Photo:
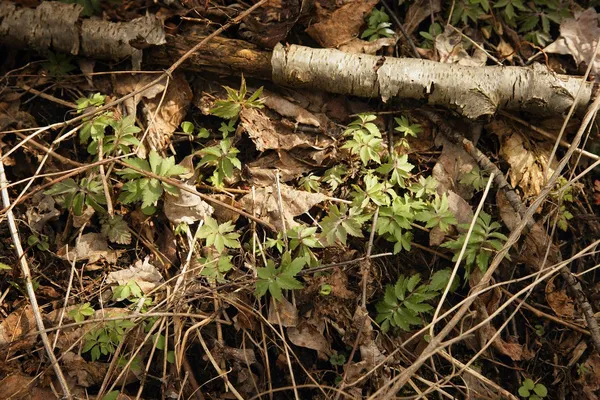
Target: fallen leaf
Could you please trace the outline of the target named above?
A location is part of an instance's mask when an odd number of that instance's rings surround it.
[[[294,345],[311,349],[317,351],[319,354],[319,358],[325,359],[333,353],[332,353],[329,341],[324,337],[323,333],[311,324],[306,322],[302,322],[296,327],[289,327],[287,330],[288,338]]]
[[[281,150],[277,152],[269,152],[252,162],[248,163],[244,166],[244,174],[250,185],[261,186],[268,186],[276,182],[276,173],[279,172],[281,182],[287,182],[300,177],[311,169],[306,164],[302,163],[295,158],[291,156],[289,152]]]
[[[57,255],[61,258],[65,260],[71,261],[75,260],[79,262],[82,261],[87,260],[89,264],[93,264],[102,259],[111,264],[116,263],[118,256],[122,251],[113,250],[108,248],[108,244],[105,237],[99,233],[88,233],[81,236],[80,240],[76,242],[75,248],[69,247],[69,250],[67,254],[67,245],[57,251]]]
[[[566,289],[556,289],[553,278],[547,282],[545,290],[546,300],[548,304],[557,315],[563,318],[572,319],[575,314],[575,307],[573,299],[566,293]]]
[[[430,16],[436,14],[441,11],[441,0],[416,0],[411,3],[404,17],[404,21],[403,22],[405,30],[410,36],[417,28],[426,18],[430,18]]]
[[[296,147],[323,148],[333,146],[334,141],[326,135],[318,134],[309,134],[301,132],[296,132],[281,121],[274,121],[266,116],[263,111],[253,108],[246,108],[241,111],[240,115],[241,125],[255,144],[258,151],[264,151],[269,149],[282,150],[289,150]]]
[[[297,190],[285,184],[280,185],[281,192],[283,215],[281,215],[278,198],[278,194],[274,187],[269,187],[257,188],[255,191],[255,198],[250,194],[244,195],[239,201],[243,209],[251,212],[255,206],[254,212],[256,216],[267,221],[275,226],[279,229],[282,229],[282,218],[284,219],[286,228],[290,228],[299,225],[293,218],[310,210],[313,206],[326,200],[326,196],[320,193],[313,193]]]
[[[4,377],[0,382],[0,398],[4,399],[21,400],[37,400],[57,398],[50,388],[46,388],[38,387],[39,379],[18,373]]]
[[[284,327],[296,327],[298,324],[298,311],[295,306],[291,303],[284,297],[282,297],[281,301],[276,301],[272,296],[271,299],[267,321],[274,325],[280,325]]]
[[[437,161],[433,169],[432,175],[438,183],[437,192],[441,195],[452,191],[465,200],[471,199],[473,195],[474,189],[471,185],[460,184],[460,180],[466,172],[477,166],[476,162],[473,159],[463,148],[452,143],[439,134],[435,141],[437,145],[443,145],[442,152]]]
[[[164,211],[166,216],[173,224],[177,225],[183,223],[190,225],[200,220],[204,220],[206,216],[211,216],[214,210],[213,207],[204,201],[198,196],[184,190],[179,190],[179,194],[177,197],[167,192],[164,198]],[[187,183],[182,183],[183,186],[197,193],[197,190],[195,186]]]
[[[358,35],[364,23],[365,16],[370,13],[379,0],[362,0],[349,2],[331,12],[323,7],[319,1],[315,4],[318,17],[318,21],[306,29],[306,33],[319,43],[323,48],[336,48],[341,45],[348,42]]]
[[[600,390],[600,355],[594,351],[588,358],[583,364],[583,365],[589,372],[581,375],[577,381],[577,383],[581,384],[586,395],[586,399],[598,399],[597,395],[593,392]]]
[[[575,11],[574,18],[568,18],[563,20],[560,25],[560,35],[557,40],[545,48],[543,52],[571,55],[578,65],[583,64],[587,65],[595,54],[594,51],[597,45],[597,39],[600,34],[600,28],[598,25],[598,16],[594,8],[590,7],[584,11]],[[600,59],[597,55],[593,62],[592,73],[597,76],[600,71]]]
[[[262,97],[263,104],[267,107],[275,111],[279,114],[286,117],[293,118],[296,122],[317,127],[319,127],[320,123],[314,115],[302,107],[286,99],[275,93],[271,92],[265,90]]]
[[[464,48],[462,44],[463,40],[461,33],[448,24],[443,33],[435,37],[435,47],[439,55],[439,61],[443,63],[448,63],[466,66],[479,67],[485,66],[487,61],[487,57],[486,53],[476,48],[471,56]]]
[[[42,232],[42,230],[48,221],[60,215],[60,211],[56,207],[55,201],[53,197],[46,195],[41,192],[37,192],[33,197],[30,205],[27,209],[25,214],[29,224],[34,232]]]
[[[126,285],[131,280],[135,281],[144,293],[148,293],[160,285],[163,281],[163,277],[157,268],[148,262],[149,258],[148,256],[143,260],[136,260],[135,264],[126,269],[112,272],[108,274],[106,282],[110,284],[115,283],[122,285]]]

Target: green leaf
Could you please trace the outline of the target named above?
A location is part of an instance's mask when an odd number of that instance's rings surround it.
[[[192,122],[188,121],[184,121],[181,123],[181,127],[184,133],[192,135],[194,130],[194,125]]]

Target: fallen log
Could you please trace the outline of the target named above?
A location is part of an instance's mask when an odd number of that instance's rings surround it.
[[[565,114],[574,103],[577,112],[584,110],[593,96],[593,84],[576,77],[555,74],[543,65],[535,64],[530,67],[469,67],[424,60],[345,53],[334,49],[314,49],[295,45],[285,46],[278,44],[272,52],[262,50],[242,40],[219,38],[210,42],[186,61],[183,68],[235,75],[240,74],[270,80],[277,84],[373,98],[381,98],[385,101],[397,98],[419,100],[426,104],[448,107],[470,119],[493,116],[498,110],[518,111],[540,116]],[[197,36],[166,36],[157,25],[157,19],[150,15],[125,23],[118,23],[80,18],[82,7],[55,2],[44,2],[35,9],[20,8],[9,2],[0,2],[0,43],[10,46],[28,47],[43,52],[52,50],[104,60],[119,61],[130,56],[136,70],[143,50],[146,65],[169,65],[185,53],[202,38]]]

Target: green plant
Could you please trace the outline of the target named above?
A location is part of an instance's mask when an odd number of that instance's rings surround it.
[[[107,215],[101,218],[101,233],[106,236],[109,241],[114,243],[121,244],[131,244],[131,234],[127,224],[123,219],[123,217],[118,215],[111,216]]]
[[[466,25],[470,19],[474,23],[475,23],[490,11],[490,7],[489,0],[458,0],[455,4],[451,20],[451,25],[457,25],[459,21]]]
[[[295,252],[295,257],[304,259],[307,264],[313,266],[317,265],[318,259],[312,250],[314,248],[321,248],[323,247],[316,235],[317,227],[311,227],[300,225],[287,230],[287,234],[289,241],[290,250]]]
[[[457,223],[456,219],[449,209],[448,199],[445,193],[442,196],[436,195],[433,201],[427,204],[427,208],[416,215],[415,219],[422,222],[425,222],[427,228],[439,227],[442,232],[447,232],[451,225],[456,225]]]
[[[232,119],[232,120],[227,121],[227,123],[223,122],[222,121],[219,129],[218,129],[222,134],[223,139],[228,138],[229,134],[235,132],[236,128],[236,121]]]
[[[131,320],[116,320],[114,321],[108,321],[101,326],[95,329],[93,329],[84,336],[84,345],[82,351],[83,353],[90,352],[91,358],[92,361],[96,361],[102,356],[113,354],[117,346],[123,341],[126,331],[136,325]]]
[[[86,119],[82,125],[79,134],[81,144],[87,144],[91,137],[92,141],[88,145],[87,150],[89,154],[97,154],[98,142],[100,139],[104,139],[106,130],[110,125],[116,121],[112,112],[105,112],[95,116],[90,119]]]
[[[405,179],[408,179],[410,176],[410,171],[415,167],[408,162],[408,155],[402,155],[400,156],[394,153],[390,160],[382,165],[375,170],[379,173],[385,175],[390,174],[388,181],[390,183],[393,185],[397,185],[402,188],[405,188]]]
[[[266,267],[261,267],[257,268],[257,278],[255,294],[258,298],[264,296],[268,290],[274,299],[279,301],[283,298],[282,289],[299,289],[303,288],[302,283],[296,279],[297,273],[301,271],[306,263],[306,259],[300,257],[292,260],[291,252],[285,252],[282,256],[280,265],[277,269],[273,260],[267,260]]]
[[[543,325],[538,325],[540,324],[536,325],[535,326],[535,332],[538,337],[542,337],[545,333],[545,330]]]
[[[548,392],[546,387],[543,384],[539,383],[536,384],[534,381],[528,378],[524,380],[521,386],[518,390],[520,396],[530,400],[539,400],[547,396]]]
[[[239,237],[239,233],[233,232],[235,230],[235,226],[230,221],[220,224],[212,217],[206,217],[203,226],[198,230],[197,237],[206,240],[206,246],[214,246],[218,253],[222,253],[225,248],[240,248]]]
[[[371,203],[380,206],[387,206],[390,202],[390,197],[396,193],[387,185],[387,182],[380,182],[376,175],[368,174],[363,177],[364,183],[364,190],[361,186],[354,184],[351,186],[355,189],[352,193],[353,198],[352,205],[360,209],[364,209]]]
[[[187,134],[191,136],[193,136],[194,131],[195,127],[193,123],[189,121],[183,121],[181,124],[182,131]],[[205,128],[200,128],[198,131],[197,137],[201,139],[210,137],[210,132]]]
[[[383,141],[381,133],[373,121],[377,118],[373,115],[367,114],[360,114],[356,120],[349,124],[344,133],[345,136],[352,136],[352,139],[347,140],[341,148],[345,148],[350,149],[351,154],[358,154],[363,164],[367,165],[369,161],[373,161],[379,164],[381,163],[379,154],[383,149]]]
[[[573,186],[567,186],[568,180],[561,176],[558,180],[554,189],[550,194],[550,196],[554,201],[561,205],[556,209],[557,221],[557,225],[561,230],[566,231],[568,227],[568,221],[573,218],[573,214],[567,210],[566,203],[573,202],[574,189]]]
[[[364,219],[359,209],[355,207],[350,208],[349,210],[347,204],[341,204],[339,207],[334,204],[332,204],[329,209],[327,216],[322,219],[321,223],[322,233],[328,245],[333,245],[337,241],[346,246],[347,236],[362,237],[362,226]]]
[[[120,151],[127,154],[130,150],[130,146],[140,146],[140,141],[133,135],[141,131],[139,127],[135,125],[135,118],[132,116],[127,116],[117,120],[110,121],[110,125],[113,130],[113,135],[108,135],[103,138],[103,154],[111,154],[116,151]],[[93,140],[88,147],[88,152],[91,154],[97,154],[98,150],[98,140]]]
[[[343,177],[349,172],[346,167],[340,164],[338,164],[331,168],[326,170],[322,178],[323,182],[327,183],[332,191],[335,191],[344,181]]]
[[[8,265],[4,263],[0,262],[0,271],[12,270],[12,268]]]
[[[264,108],[262,102],[259,98],[263,91],[263,87],[261,87],[254,92],[248,99],[245,99],[247,93],[246,82],[242,75],[241,84],[239,91],[229,87],[223,86],[227,93],[227,99],[215,101],[215,107],[210,112],[214,115],[225,119],[236,120],[240,112],[243,108]]]
[[[215,167],[212,177],[210,178],[213,185],[218,187],[223,185],[223,179],[233,177],[234,168],[241,170],[241,163],[237,156],[239,152],[238,148],[233,147],[231,139],[224,139],[220,141],[218,146],[213,146],[205,148],[199,151],[202,156],[199,165],[202,166],[206,165]]]
[[[76,308],[70,311],[69,311],[68,315],[74,319],[75,321],[79,323],[83,321],[88,317],[94,315],[95,311],[94,309],[89,302],[85,302],[87,303],[81,304]]]
[[[27,242],[29,246],[35,246],[41,251],[45,251],[49,250],[49,247],[48,238],[46,235],[40,234],[34,232],[28,237]]]
[[[470,185],[474,187],[477,191],[481,191],[486,185],[489,178],[489,174],[481,170],[478,166],[474,166],[468,173],[464,174],[460,180],[460,184]]]
[[[378,234],[387,240],[394,243],[394,253],[396,254],[403,249],[407,251],[411,250],[411,243],[413,236],[410,231],[416,215],[424,209],[425,203],[419,199],[414,199],[405,193],[403,197],[395,196],[390,206],[380,208],[376,229]]]
[[[422,326],[422,315],[430,312],[434,308],[427,301],[438,297],[440,293],[447,285],[452,271],[446,270],[437,271],[432,277],[429,284],[423,284],[419,285],[421,278],[419,274],[414,274],[409,278],[401,274],[395,285],[386,285],[384,297],[376,306],[377,313],[376,322],[381,325],[381,330],[385,333],[392,327],[401,329],[405,331],[410,331],[411,326]],[[451,290],[455,290],[456,284],[453,283]]]
[[[421,198],[431,196],[437,194],[437,188],[439,184],[436,179],[431,176],[424,178],[423,176],[419,176],[418,182],[412,184],[409,188],[410,191],[413,192],[416,198]]]
[[[312,173],[307,174],[309,175],[304,176],[299,179],[299,186],[305,189],[306,191],[311,192],[319,192],[320,186],[320,177],[317,176]]]
[[[283,253],[285,246],[285,244],[283,238],[283,234],[282,232],[278,232],[276,238],[267,238],[265,245],[266,248],[275,248],[280,252],[278,253]]]
[[[482,272],[486,271],[488,267],[490,259],[494,252],[502,249],[507,240],[507,236],[497,231],[502,227],[498,222],[492,222],[490,215],[482,211],[479,216],[473,228],[472,233],[466,248],[464,256],[465,268],[465,281],[471,272],[474,265],[477,265]],[[454,250],[455,254],[453,258],[453,262],[457,260],[463,245],[466,239],[466,231],[456,239],[442,244],[442,247],[448,248]],[[465,230],[469,228],[469,224],[458,225]]]
[[[399,118],[393,118],[397,124],[397,126],[394,130],[402,133],[403,137],[396,145],[400,147],[409,148],[408,140],[406,139],[408,136],[417,137],[418,134],[422,132],[422,128],[420,124],[411,124],[407,117],[403,116]]]
[[[96,211],[101,213],[105,212],[103,207],[106,203],[106,200],[102,183],[99,177],[86,177],[77,182],[73,179],[69,178],[55,184],[49,189],[44,192],[47,195],[52,196],[59,205],[65,209],[72,211],[75,216],[79,216],[83,214],[84,210],[84,206],[90,206]]]
[[[47,69],[49,74],[54,77],[61,77],[66,75],[70,72],[76,69],[76,66],[71,63],[73,61],[73,57],[60,53],[48,52],[48,61],[42,63],[43,67]]]
[[[331,355],[329,360],[332,366],[343,366],[346,362],[346,357],[344,354],[340,353],[336,353]]]
[[[589,374],[590,372],[589,368],[588,368],[582,363],[577,363],[576,365],[577,371],[577,375],[581,377],[582,376]]]
[[[232,256],[225,255],[221,255],[217,258],[211,256],[204,258],[199,258],[199,263],[204,265],[200,272],[201,275],[220,283],[225,281],[225,276],[233,267],[232,261]]]
[[[391,28],[390,30],[391,24],[389,21],[389,17],[382,8],[381,10],[374,8],[369,15],[367,22],[368,28],[361,34],[361,39],[367,38],[370,42],[378,39],[382,37],[393,37],[395,33]]]
[[[78,114],[85,112],[89,107],[97,108],[102,106],[105,104],[106,96],[99,93],[93,93],[87,97],[83,97],[76,100],[77,110]]]
[[[137,283],[133,280],[129,280],[126,284],[116,286],[113,290],[113,294],[112,299],[116,301],[121,301],[128,300],[134,302],[139,299],[143,297],[143,293],[141,289]]]
[[[126,168],[116,173],[129,180],[124,184],[122,190],[119,200],[126,204],[142,201],[142,210],[146,213],[151,215],[154,211],[154,205],[160,198],[165,191],[175,196],[179,196],[179,190],[174,186],[164,182],[156,178],[150,178],[146,177],[132,168]],[[169,178],[187,172],[186,168],[175,164],[174,157],[161,158],[156,151],[152,150],[149,155],[148,161],[138,157],[132,158],[125,160],[126,164],[144,171],[151,172],[161,177]]]
[[[319,294],[323,296],[328,296],[331,294],[332,290],[332,286],[329,284],[322,284],[320,288]]]
[[[434,45],[436,36],[442,33],[442,26],[437,22],[430,25],[427,32],[423,31],[419,32],[420,36],[425,39],[421,42],[421,48],[432,49]]]

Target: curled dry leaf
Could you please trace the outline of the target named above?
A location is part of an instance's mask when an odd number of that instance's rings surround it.
[[[131,280],[135,281],[140,288],[144,293],[148,293],[163,282],[163,278],[161,274],[155,266],[149,263],[149,257],[147,257],[143,260],[136,260],[135,264],[126,269],[112,272],[108,274],[107,281],[108,284],[116,283],[120,285],[126,285]]]
[[[310,210],[313,206],[326,200],[326,196],[320,193],[312,193],[304,191],[300,191],[284,184],[280,184],[281,192],[283,215],[281,215],[278,198],[278,194],[276,188],[272,187],[256,188],[254,200],[251,193],[244,196],[239,202],[247,212],[252,212],[254,206],[256,216],[263,219],[277,227],[278,229],[282,229],[282,217],[285,221],[285,224],[287,229],[299,225],[294,219],[295,216],[300,215]]]
[[[181,223],[192,224],[197,221],[202,220],[207,216],[211,216],[214,210],[212,206],[205,202],[198,196],[185,190],[180,190],[179,196],[175,196],[167,192],[164,199],[164,210],[165,214],[170,221],[177,225]],[[196,186],[184,183],[182,185],[191,190],[197,193]]]

